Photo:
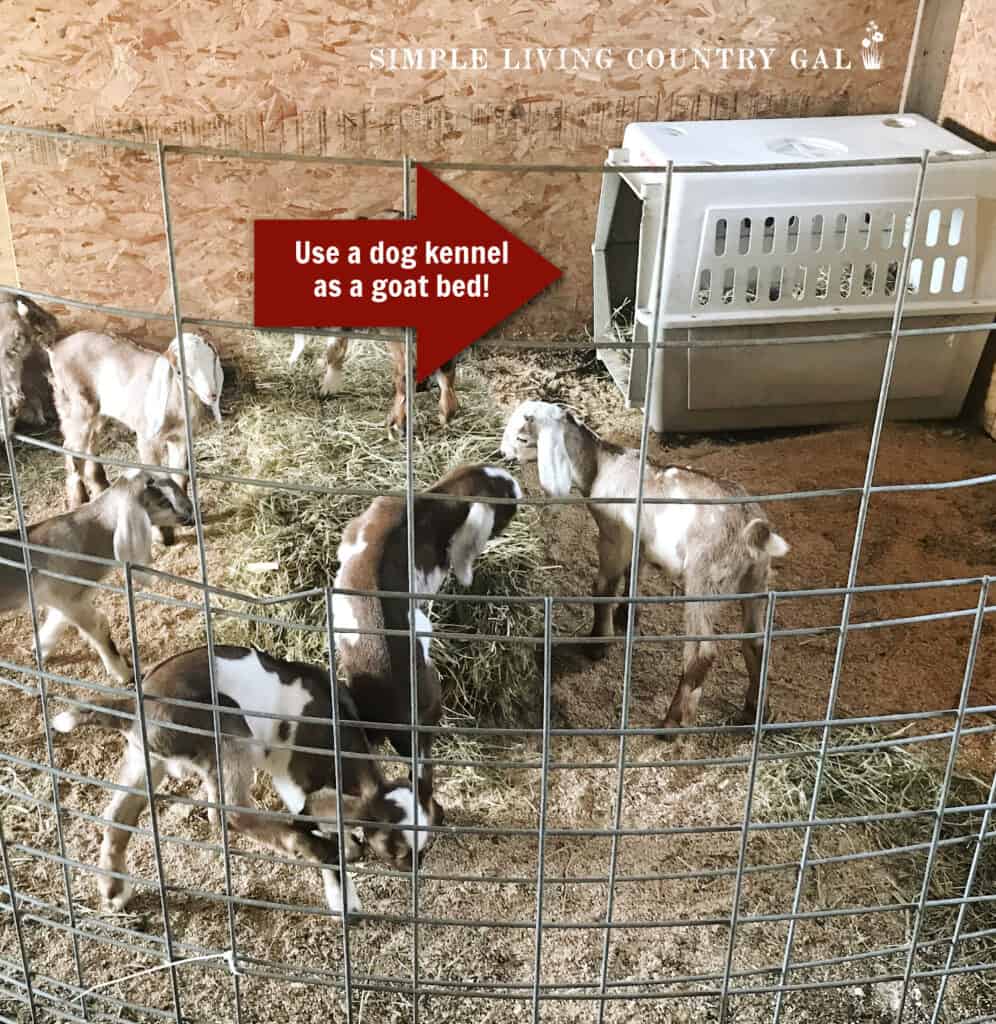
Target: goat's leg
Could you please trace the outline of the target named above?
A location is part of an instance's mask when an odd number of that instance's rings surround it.
[[[323,881],[327,904],[334,913],[343,913],[342,883],[338,866],[339,850],[337,837],[314,834],[311,823],[292,824],[271,819],[264,819],[253,812],[229,812],[228,820],[231,827],[250,836],[262,845],[279,854],[297,856],[319,868]],[[359,912],[362,908],[348,873],[346,879],[346,912]]]
[[[322,373],[319,389],[321,396],[333,396],[338,394],[341,389],[343,374],[343,367],[349,346],[349,338],[336,336],[328,340],[325,355],[325,367]]]
[[[439,423],[445,426],[451,420],[458,410],[459,404],[456,389],[456,368],[454,360],[448,360],[436,373],[436,378],[440,388],[439,413]]]
[[[716,643],[711,640],[687,640],[684,645],[684,661],[682,678],[663,725],[664,729],[694,725],[704,681],[716,657]],[[709,603],[690,603],[685,605],[684,628],[687,635],[708,636],[715,633],[716,608]],[[690,585],[686,578],[686,596],[700,596],[703,591]]]
[[[624,635],[628,626],[628,604],[621,603],[615,607],[613,615],[613,625],[617,635]],[[634,634],[638,631],[641,612],[641,606],[636,602],[634,613]],[[630,564],[628,580],[624,596],[628,597],[629,591],[632,586],[633,580],[632,566]],[[639,577],[642,575],[644,560],[641,556]],[[639,578],[637,584],[637,593],[639,593]]]
[[[38,638],[40,646],[40,656],[43,663],[48,659],[71,624],[67,618],[58,610],[54,608],[50,608],[44,623],[38,630]]]
[[[388,342],[392,359],[393,369],[394,396],[388,420],[388,425],[390,429],[400,434],[405,428],[406,414],[406,366],[405,345],[401,342]]]
[[[210,804],[215,805],[221,804],[217,780],[217,776],[212,767],[206,768],[199,766],[194,766],[201,780],[206,801]],[[208,806],[206,810],[209,824],[214,828],[220,828],[220,818],[217,806]]]
[[[91,496],[88,492],[86,481],[91,475],[88,469],[89,461],[83,457],[66,454],[65,460],[67,501],[70,509],[76,509],[88,501]],[[65,448],[78,452],[92,452],[91,445],[94,433],[88,421],[75,418],[78,414],[74,412],[74,417],[71,421],[63,417],[62,424],[63,442]],[[63,408],[60,406],[60,417]],[[93,497],[98,496],[95,491]]]
[[[107,673],[121,682],[128,682],[133,677],[127,661],[119,652],[114,642],[107,619],[86,597],[85,598],[69,607],[65,607],[59,610],[78,630],[91,645],[100,658]]]
[[[164,442],[158,438],[150,439],[137,438],[138,460],[143,464],[175,468],[186,464],[185,445],[175,442]],[[152,527],[152,535],[154,540],[168,546],[175,542],[175,530],[171,527]],[[174,475],[173,480],[186,491],[186,477]]]
[[[436,824],[442,824],[445,816],[443,808],[434,798],[434,766],[431,762],[434,734],[420,732],[418,738],[419,759],[418,764],[417,789],[422,806],[429,807],[434,804],[434,815]],[[412,758],[412,750],[411,735],[407,728],[390,732],[390,744],[401,757]],[[408,778],[410,783],[415,783],[411,769],[409,769]],[[438,720],[431,724],[438,724]]]
[[[189,477],[187,473],[187,448],[185,439],[178,441],[167,441],[165,445],[166,451],[166,465],[175,470],[183,470],[183,472],[172,474],[172,479],[185,494],[189,496]]]
[[[91,459],[86,461],[84,469],[88,491],[92,500],[108,489],[110,485],[104,466],[100,463]],[[92,442],[88,450],[93,451]]]
[[[598,550],[599,566],[592,592],[594,597],[617,597],[619,584],[629,565],[631,552],[630,543],[626,538],[628,531],[621,530],[613,523],[602,520],[599,524]],[[596,638],[614,636],[613,615],[614,603],[595,603],[591,637]],[[584,652],[592,659],[605,657],[609,644],[584,644]]]
[[[764,642],[762,638],[741,640],[741,649],[748,675],[748,684],[744,708],[733,717],[734,725],[755,725],[760,685],[761,666]],[[759,598],[742,601],[743,632],[764,632],[765,601]],[[766,700],[763,720],[767,721],[770,717],[770,706]]]
[[[145,762],[141,751],[129,744],[116,780],[120,785],[142,790],[140,794],[116,791],[104,812],[104,818],[113,823],[106,827],[101,845],[98,866],[105,872],[125,873],[126,851],[132,832],[115,825],[135,827],[147,802],[145,792],[146,783]],[[113,909],[119,911],[124,909],[132,895],[132,885],[127,880],[107,874],[101,874],[98,885],[102,899]],[[165,769],[161,762],[153,759],[151,764],[152,774],[150,785],[153,793],[165,776]]]

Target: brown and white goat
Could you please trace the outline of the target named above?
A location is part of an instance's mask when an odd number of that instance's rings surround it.
[[[363,722],[383,723],[385,727],[365,726],[372,743],[387,738],[400,756],[412,757],[410,643],[408,635],[375,635],[364,631],[383,629],[405,631],[410,629],[409,602],[405,597],[370,597],[334,593],[333,612],[337,656],[345,672]],[[451,570],[463,587],[472,585],[475,561],[491,539],[499,535],[513,518],[521,490],[516,480],[503,468],[467,464],[450,472],[429,489],[429,493],[460,497],[514,499],[509,503],[471,502],[416,496],[414,500],[415,591],[426,594],[436,594]],[[338,553],[340,567],[334,582],[335,589],[405,592],[409,590],[406,503],[400,498],[380,497],[346,526]],[[416,661],[419,726],[436,727],[440,721],[442,709],[439,678],[430,656],[431,625],[428,615],[431,599],[417,601],[414,614],[418,638]],[[419,733],[419,790],[423,804],[439,808],[433,799],[433,771],[430,759],[433,733]]]
[[[46,348],[56,341],[59,327],[56,318],[29,298],[12,292],[0,292],[0,400],[5,406],[7,423],[12,432],[19,413],[30,413],[35,422],[44,422],[44,411],[37,406],[44,401],[44,388],[23,386],[32,378],[36,385],[43,383],[33,371],[42,365],[47,373],[47,361],[41,353],[39,347]],[[0,416],[0,438],[3,438],[3,418]]]
[[[346,861],[358,860],[365,844],[380,858],[400,870],[411,870],[413,851],[423,852],[432,833],[415,830],[412,786],[385,782],[361,727],[341,726],[342,778],[337,780],[329,673],[323,667],[279,660],[252,648],[215,645],[214,676],[218,696],[225,799],[220,801],[211,693],[209,650],[202,646],[159,662],[143,679],[143,708],[146,718],[152,792],[168,773],[176,779],[191,775],[202,780],[211,804],[225,803],[228,824],[281,855],[297,855],[321,870],[328,906],[335,913],[343,912],[336,811],[336,787],[341,789],[344,814],[363,823],[363,845],[346,829]],[[125,872],[128,841],[146,804],[146,765],[135,697],[129,696],[101,703],[98,711],[82,709],[60,713],[51,721],[54,729],[65,733],[82,724],[123,731],[128,741],[116,782],[139,792],[116,791],[104,813],[108,822],[100,849],[101,897],[115,909],[124,908],[131,896],[131,885],[119,876]],[[307,815],[319,821],[279,820],[253,812],[250,792],[256,769],[265,769],[290,814]],[[346,687],[339,690],[339,721],[356,721],[360,717]],[[345,911],[358,912],[362,905],[347,874]],[[419,827],[437,824],[428,806],[419,814]],[[217,824],[217,807],[209,807],[209,818]]]
[[[683,585],[686,598],[762,592],[766,589],[771,559],[785,555],[790,546],[773,530],[758,503],[751,502],[724,504],[650,504],[643,507],[641,518],[641,555]],[[604,442],[564,406],[529,400],[520,404],[509,419],[502,441],[502,452],[508,459],[537,460],[540,484],[547,494],[564,497],[575,487],[588,498],[635,498],[641,473],[639,451]],[[631,567],[632,539],[636,519],[635,504],[588,504],[588,508],[597,525],[599,566],[593,590],[595,597],[614,597]],[[739,498],[747,495],[741,486],[690,468],[663,465],[648,459],[643,479],[643,493],[646,498],[703,499]],[[683,676],[664,723],[664,728],[693,725],[704,681],[717,653],[714,640],[702,639],[685,641]],[[735,718],[738,725],[755,722],[763,644],[755,637],[740,643],[750,682],[743,711]],[[705,601],[684,604],[685,633],[702,637],[715,636],[722,606],[719,602]],[[613,626],[625,629],[627,606],[604,603],[595,605],[592,637],[613,636]],[[744,632],[762,632],[764,625],[764,598],[741,600]],[[585,646],[595,656],[604,654],[606,644]]]
[[[92,502],[27,527],[28,543],[60,550],[59,554],[31,551],[33,594],[37,606],[49,612],[39,631],[40,653],[43,663],[72,624],[99,654],[106,671],[123,683],[132,676],[127,662],[115,646],[106,617],[92,603],[96,592],[86,581],[97,582],[111,573],[115,566],[72,557],[77,554],[147,565],[151,561],[152,528],[192,524],[193,509],[190,501],[170,478],[143,472],[122,478]],[[0,564],[0,610],[20,610],[29,604],[23,550],[17,545],[20,539],[17,528],[0,532],[0,559],[13,564]],[[76,577],[83,583],[53,577],[38,570]]]
[[[175,338],[163,355],[124,339],[85,330],[66,337],[49,348],[54,396],[66,448],[94,455],[99,430],[106,420],[116,421],[136,433],[139,458],[144,463],[186,470],[187,448],[183,396],[180,379],[179,344]],[[198,334],[183,333],[186,378],[192,412],[206,406],[219,423],[223,373],[217,351]],[[66,455],[66,488],[71,509],[102,492],[109,485],[102,465],[81,457]],[[186,474],[175,474],[174,479],[186,490]]]
[[[394,395],[387,422],[392,431],[400,432],[404,429],[406,417],[406,365],[405,346],[403,342],[387,341],[393,365]],[[342,385],[343,369],[349,346],[349,337],[337,335],[327,339],[324,364],[319,385],[320,393],[324,396],[333,396],[339,393]],[[448,360],[434,375],[440,391],[438,420],[444,426],[453,418],[459,407],[456,389],[456,360]],[[290,358],[292,366],[297,361],[312,336],[301,334],[295,334],[294,346]],[[430,381],[426,380],[416,385],[416,391],[420,392],[428,389]]]

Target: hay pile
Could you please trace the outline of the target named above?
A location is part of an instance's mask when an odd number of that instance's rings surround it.
[[[389,359],[382,343],[354,340],[347,363],[342,395],[322,401],[317,394],[317,369],[325,347],[316,339],[295,367],[289,367],[290,337],[260,334],[248,339],[243,351],[254,354],[238,368],[240,396],[222,428],[204,435],[197,448],[200,468],[261,479],[334,487],[404,490],[406,473],[404,441],[390,437],[385,424],[392,389]],[[243,488],[228,488],[223,499],[232,517],[225,529],[233,538],[225,585],[244,593],[270,596],[329,585],[337,569],[336,552],[345,524],[369,505],[370,497]],[[538,679],[534,646],[523,642],[501,642],[504,637],[542,635],[541,606],[455,603],[444,599],[435,602],[432,617],[438,629],[487,634],[491,642],[438,641],[433,656],[443,680],[445,702],[451,716],[515,723],[536,699]],[[445,430],[436,422],[438,391],[416,394],[414,471],[417,488],[425,488],[459,463],[500,460],[499,445],[504,419],[472,357],[463,360],[459,373],[460,413]],[[266,613],[285,622],[250,623],[226,617],[218,618],[218,641],[255,644],[283,657],[323,662],[327,659],[324,600],[318,597],[281,606]],[[494,595],[541,595],[543,548],[533,511],[525,508],[479,561],[471,592]],[[460,591],[451,577],[446,590]],[[298,624],[321,628],[316,631],[302,630]]]

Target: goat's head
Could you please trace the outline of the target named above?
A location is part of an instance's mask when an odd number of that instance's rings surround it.
[[[146,565],[151,559],[152,539],[152,527],[188,526],[193,524],[193,507],[190,500],[170,477],[142,471],[128,473],[114,488],[118,498],[117,513],[113,536],[114,555],[117,560]]]
[[[184,359],[188,386],[203,403],[210,408],[216,422],[221,422],[220,401],[223,385],[223,372],[219,356],[214,347],[199,334],[184,332],[183,337]],[[178,340],[174,338],[167,350],[166,357],[178,374],[180,369],[180,357]]]
[[[501,443],[501,452],[505,458],[522,462],[537,461],[541,488],[548,494],[560,497],[569,494],[572,484],[572,469],[564,439],[564,426],[574,418],[561,406],[551,403],[536,401],[524,401],[515,409],[506,426]]]
[[[466,517],[451,539],[448,552],[450,568],[462,586],[469,587],[473,581],[475,560],[481,555],[489,541],[501,534],[511,521],[518,509],[515,503],[494,504],[482,502],[474,502],[463,506],[467,509]],[[518,481],[503,468],[491,466],[466,467],[466,487],[456,489],[474,496],[521,500],[522,491]]]
[[[55,317],[32,300],[24,296],[12,294],[11,298],[24,335],[30,341],[48,349],[57,339],[59,327],[58,322]]]
[[[375,797],[367,801],[363,809],[356,812],[354,817],[385,824],[364,826],[363,835],[365,845],[377,858],[400,870],[412,870],[413,856],[417,853],[420,864],[426,850],[433,844],[434,836],[431,832],[415,831],[415,792],[408,782],[388,785]],[[418,828],[441,825],[444,821],[444,813],[438,802],[425,792],[419,792]]]

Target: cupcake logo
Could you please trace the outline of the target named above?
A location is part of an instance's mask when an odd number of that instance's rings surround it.
[[[864,37],[861,44],[862,50],[861,55],[864,68],[868,70],[879,70],[882,66],[882,44],[884,40],[884,35],[878,26],[876,21],[872,20],[867,23]]]

